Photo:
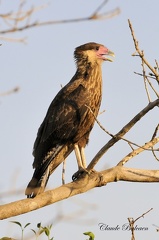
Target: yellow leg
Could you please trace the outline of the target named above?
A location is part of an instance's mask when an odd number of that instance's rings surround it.
[[[86,160],[84,152],[84,147],[79,148],[78,144],[74,144],[74,149],[77,161],[78,167],[79,170],[74,174],[73,173],[72,180],[74,181],[78,179],[84,172],[87,172],[86,167]]]
[[[78,145],[79,144],[74,144],[74,149],[77,161],[78,167],[79,169],[83,168],[82,163],[80,151]]]
[[[87,167],[86,163],[86,159],[84,151],[84,147],[81,147],[80,151],[81,155],[81,159],[83,168],[86,168]]]

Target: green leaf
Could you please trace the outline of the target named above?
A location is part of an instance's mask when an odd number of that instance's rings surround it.
[[[30,230],[33,231],[36,236],[36,231],[33,229]]]
[[[0,237],[0,240],[13,240],[13,238],[6,237],[2,237],[1,239]]]
[[[40,236],[45,230],[43,229],[41,229],[39,233]]]
[[[51,229],[53,226],[53,224],[49,224],[51,225],[48,227],[51,231]]]
[[[92,232],[86,232],[82,234],[87,235],[90,237],[89,240],[94,240],[95,236]]]
[[[11,222],[16,224],[20,226],[22,229],[22,226],[20,222],[16,221],[11,221]]]
[[[23,227],[25,228],[31,224],[32,223],[28,223]]]
[[[44,229],[46,236],[49,236],[50,234],[50,232],[48,228],[46,226]]]
[[[41,222],[37,224],[37,228],[40,228],[41,226]]]

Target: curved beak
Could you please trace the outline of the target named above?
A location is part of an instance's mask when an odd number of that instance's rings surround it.
[[[114,62],[112,61],[115,59],[112,59],[116,57],[115,56],[114,52],[113,52],[109,50],[108,51],[106,55],[105,60],[106,61]],[[109,58],[109,56],[111,57],[113,58]],[[108,57],[107,58],[107,56],[108,56]]]

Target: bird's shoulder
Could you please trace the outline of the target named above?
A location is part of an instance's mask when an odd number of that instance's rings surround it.
[[[54,99],[53,102],[54,103],[60,99],[66,99],[68,97],[73,96],[73,94],[77,94],[83,90],[84,92],[86,89],[86,85],[84,81],[83,82],[83,78],[79,78],[74,80],[74,78],[72,78],[70,82],[65,85],[58,93]]]

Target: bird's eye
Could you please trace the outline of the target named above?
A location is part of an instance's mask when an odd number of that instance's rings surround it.
[[[99,50],[99,46],[98,45],[95,49],[98,51]]]

